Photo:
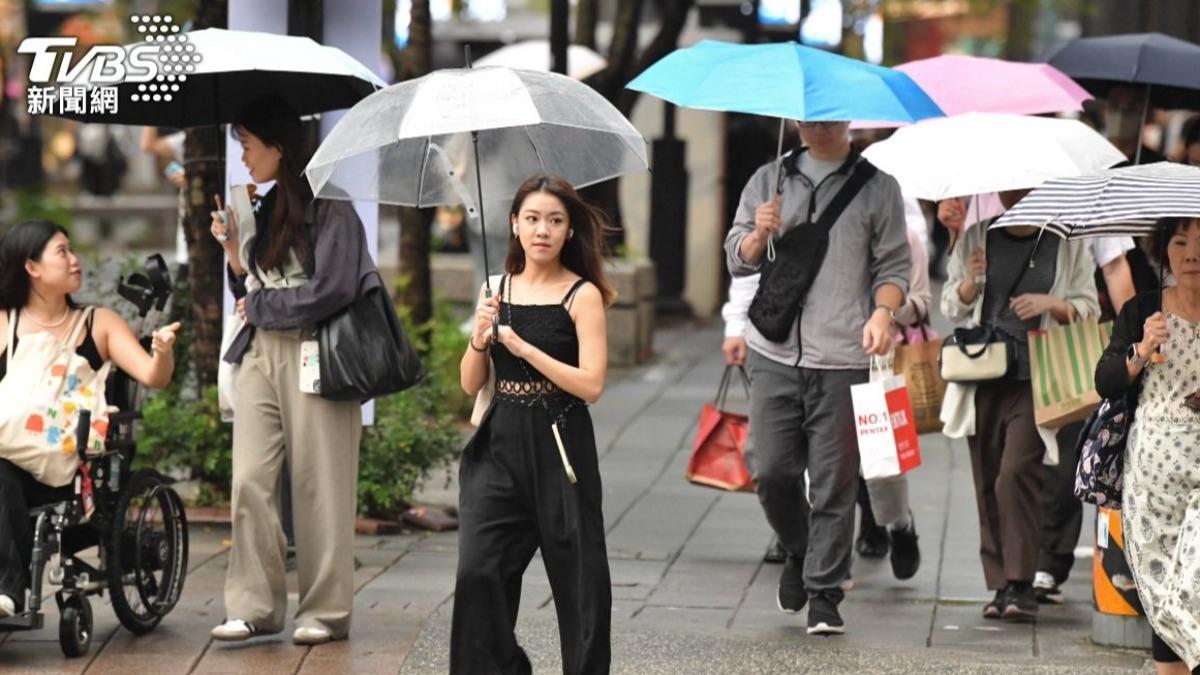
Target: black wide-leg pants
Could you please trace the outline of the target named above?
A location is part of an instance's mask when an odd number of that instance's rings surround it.
[[[33,546],[33,525],[29,512],[32,507],[70,499],[74,496],[74,486],[52,487],[41,484],[30,474],[7,460],[0,458],[0,595],[7,595],[15,600],[18,609],[23,608],[25,595],[30,583],[29,573]]]
[[[522,575],[540,547],[557,611],[564,674],[573,675],[608,673],[610,662],[611,589],[604,534],[601,485],[593,428],[586,407],[572,407],[559,431],[579,482],[569,483],[551,429],[551,418],[540,406],[526,407],[498,400],[464,451],[460,464],[459,557],[452,624],[450,670],[456,675],[531,673],[531,665],[514,634],[521,592]]]

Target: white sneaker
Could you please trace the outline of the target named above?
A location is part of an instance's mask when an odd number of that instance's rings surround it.
[[[332,640],[332,636],[330,632],[324,628],[310,627],[297,627],[293,634],[293,643],[297,645],[316,645],[326,643]]]
[[[0,618],[5,618],[13,616],[16,614],[16,603],[15,599],[7,595],[0,595]]]
[[[229,642],[237,642],[246,640],[258,634],[258,632],[252,624],[238,619],[228,619],[224,622],[211,630],[211,637],[215,640]]]

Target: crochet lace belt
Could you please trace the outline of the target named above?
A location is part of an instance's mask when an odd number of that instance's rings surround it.
[[[564,404],[573,404],[579,402],[577,398],[562,389],[549,380],[523,381],[499,379],[495,381],[495,396],[497,400],[529,406],[539,404],[539,398],[544,397],[554,408],[557,413]]]

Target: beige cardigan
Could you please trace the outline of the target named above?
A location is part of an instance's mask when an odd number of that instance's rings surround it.
[[[1056,277],[1049,294],[1069,302],[1079,317],[1099,316],[1100,311],[1094,279],[1095,265],[1085,242],[1078,240],[1067,240],[1060,243],[1056,265]],[[940,307],[944,315],[954,323],[967,327],[977,327],[981,321],[983,292],[978,293],[973,302],[964,304],[959,294],[959,288],[966,274],[966,262],[971,250],[977,247],[986,250],[986,223],[979,223],[965,231],[948,261],[948,278],[943,286]],[[974,435],[976,419],[975,402],[975,384],[948,383],[940,415],[944,426],[943,433],[950,438],[961,438]],[[1039,427],[1038,431],[1046,447],[1045,464],[1058,464],[1058,447],[1055,439],[1056,430]],[[1041,317],[1042,329],[1058,324],[1049,312]],[[1041,236],[1056,236],[1050,232]]]

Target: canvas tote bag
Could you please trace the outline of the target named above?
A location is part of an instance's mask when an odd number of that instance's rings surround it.
[[[93,314],[92,308],[78,312],[64,341],[46,332],[23,335],[17,348],[13,349],[16,312],[9,312],[7,343],[7,374],[0,382],[0,399],[6,403],[0,407],[0,456],[28,472],[39,482],[52,487],[66,486],[73,481],[79,465],[76,443],[76,427],[82,410],[90,410],[91,416],[90,452],[102,452],[108,428],[108,416],[105,398],[105,385],[111,364],[106,362],[98,371],[92,369],[86,358],[76,354],[76,346]]]

